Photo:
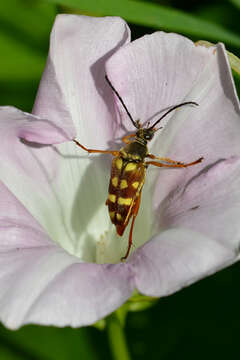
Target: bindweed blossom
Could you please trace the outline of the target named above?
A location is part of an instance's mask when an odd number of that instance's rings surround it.
[[[238,260],[240,225],[238,219],[240,208],[240,131],[239,104],[224,46],[220,44],[209,49],[199,46],[179,35],[160,32],[145,36],[130,43],[130,31],[123,19],[111,17],[99,18],[71,15],[60,15],[56,19],[51,36],[49,54],[32,113],[28,114],[11,107],[0,107],[1,166],[0,173],[0,319],[7,326],[14,329],[24,324],[31,323],[78,327],[94,323],[116,309],[127,300],[135,289],[144,294],[158,297],[168,295]],[[168,116],[150,146],[151,153],[187,163],[204,156],[202,163],[187,169],[161,169],[149,167],[143,193],[141,206],[134,230],[134,247],[126,262],[119,261],[126,251],[128,240],[128,229],[120,239],[111,223],[105,204],[110,173],[111,159],[109,155],[88,155],[72,142],[75,138],[90,149],[119,149],[121,137],[134,129],[125,111],[105,80],[105,73],[120,94],[134,119],[139,119],[144,123],[155,121],[164,110],[183,101],[196,101],[200,106],[180,108]]]

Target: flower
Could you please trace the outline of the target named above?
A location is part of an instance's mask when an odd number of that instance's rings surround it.
[[[157,32],[129,43],[130,33],[126,23],[117,17],[95,18],[71,15],[59,15],[52,30],[49,55],[32,114],[25,113],[12,107],[0,107],[1,168],[0,173],[0,320],[11,329],[28,323],[49,324],[76,327],[91,324],[113,311],[130,297],[134,289],[151,296],[165,296],[236,261],[239,255],[240,159],[240,135],[239,104],[223,44],[209,49],[196,45],[180,35]],[[158,132],[150,148],[152,153],[186,162],[204,156],[204,163],[185,169],[159,169],[149,167],[143,193],[142,205],[134,229],[134,250],[125,263],[119,262],[127,248],[128,230],[123,238],[119,238],[110,222],[105,203],[110,172],[110,156],[89,156],[70,141],[76,138],[87,147],[103,149],[117,147],[116,142],[124,133],[133,129],[125,111],[105,81],[105,72],[120,94],[134,119],[139,119],[143,122],[156,119],[160,111],[184,101],[196,101],[200,107],[184,107],[171,114],[164,123],[164,129]]]

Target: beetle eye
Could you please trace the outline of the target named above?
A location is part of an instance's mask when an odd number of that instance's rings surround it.
[[[147,140],[151,140],[152,137],[151,134],[147,133],[144,135],[144,138]]]

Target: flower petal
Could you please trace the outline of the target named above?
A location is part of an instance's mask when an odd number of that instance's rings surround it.
[[[135,274],[135,280],[136,288],[142,293],[151,296],[167,296],[194,282],[215,272],[231,264],[237,260],[237,254],[231,250],[203,235],[186,229],[177,228],[165,231],[136,251],[131,257],[130,262],[133,266]]]
[[[165,198],[168,193],[174,191],[176,186],[181,187],[185,184],[200,171],[205,168],[206,169],[220,159],[225,159],[233,155],[239,156],[240,152],[240,117],[239,104],[233,82],[231,72],[223,45],[219,44],[213,51],[207,65],[199,77],[198,82],[194,84],[189,94],[190,99],[194,99],[200,106],[196,108],[183,108],[176,112],[174,116],[159,137],[154,147],[154,152],[171,158],[179,161],[186,162],[195,160],[203,156],[204,159],[202,163],[187,169],[179,169],[171,171],[164,171],[160,172],[154,195],[154,205],[156,209],[159,205],[161,200]]]
[[[143,122],[155,118],[156,121],[160,112],[183,101],[193,101],[195,99],[188,96],[193,84],[198,81],[199,76],[211,57],[212,50],[201,47],[196,47],[193,42],[182,36],[175,34],[169,34],[162,32],[158,32],[143,37],[125,46],[112,56],[107,63],[107,72],[110,79],[114,86],[122,97],[132,116],[135,120],[139,119]],[[125,120],[126,127],[130,128],[130,121],[127,116],[120,103],[119,108],[122,116]]]
[[[59,155],[50,146],[38,145],[35,143],[26,143],[23,137],[40,142],[47,143],[53,139],[63,141],[65,136],[61,129],[57,129],[56,125],[35,116],[30,115],[12,107],[0,107],[0,130],[1,146],[0,159],[1,163],[0,174],[0,179],[15,195],[41,224],[51,235],[56,234],[56,230],[60,230],[60,234],[67,234],[64,228],[59,204],[53,185],[58,167],[58,161]]]
[[[59,15],[56,20],[52,34],[48,62],[39,90],[35,106],[35,114],[51,120],[56,128],[61,128],[68,140],[76,136],[76,127],[81,127],[81,136],[85,145],[103,148],[108,146],[107,141],[113,138],[114,121],[113,101],[112,92],[104,77],[105,73],[104,65],[107,58],[127,41],[129,36],[128,28],[125,22],[118,18],[91,18],[83,16]],[[40,146],[18,141],[20,135],[27,140],[40,142],[29,127],[9,139],[6,145],[6,158],[1,169],[0,177],[4,182],[41,224],[52,238],[72,253],[76,254],[81,247],[83,242],[79,237],[89,236],[87,225],[92,219],[99,207],[105,208],[104,204],[107,191],[107,181],[105,167],[109,161],[109,157],[92,159],[72,142],[65,143],[53,148]],[[96,224],[100,224],[101,234],[109,228],[109,220],[106,212],[99,211],[97,217],[98,221],[94,222],[89,226],[92,240],[92,233],[96,233]],[[9,124],[18,120],[7,113],[5,116]],[[93,243],[89,239],[88,244]],[[59,142],[57,137],[55,143]],[[54,143],[54,138],[50,141]]]
[[[131,294],[133,290],[132,273],[130,268],[127,264],[109,265],[86,264],[80,263],[78,258],[70,255],[60,248],[54,245],[39,225],[2,183],[0,183],[0,194],[1,198],[0,209],[0,223],[1,231],[0,254],[0,317],[4,324],[10,328],[15,329],[24,324],[31,323],[45,324],[61,326],[79,326],[91,324],[113,311],[123,303]]]
[[[23,112],[14,107],[8,106],[0,107],[0,116],[1,132],[2,138],[6,140],[10,140],[10,137],[21,138],[25,140],[30,142],[34,142],[42,144],[60,143],[67,140],[71,140],[64,131],[49,120],[45,118],[41,118],[37,116]]]
[[[28,177],[28,181],[38,182],[41,189],[41,185],[46,184],[46,174],[44,174],[42,167],[43,163],[51,174],[50,178],[52,179],[53,175],[56,171],[56,155],[52,149],[48,146],[40,146],[47,144],[62,142],[67,140],[67,134],[65,134],[63,130],[50,121],[21,111],[13,107],[7,106],[3,107],[0,107],[0,127],[1,149],[0,157],[1,163],[0,176],[7,176],[7,168],[10,168],[12,172],[15,168],[17,175],[19,171]],[[16,179],[14,178],[14,182],[16,183]],[[18,180],[20,181],[20,176]]]
[[[231,158],[228,160],[223,160],[218,162],[189,180],[187,184],[183,187],[179,187],[169,195],[160,206],[160,213],[158,215],[161,220],[161,226],[165,228],[180,227],[187,228],[205,235],[227,247],[231,248],[238,251],[240,246],[240,225],[239,221],[240,207],[240,158]]]
[[[52,31],[48,61],[39,89],[34,108],[34,113],[51,119],[68,133],[70,125],[70,129],[73,122],[77,130],[77,133],[81,140],[90,146],[106,146],[108,140],[112,138],[114,126],[113,115],[114,114],[112,101],[111,90],[106,82],[104,66],[108,57],[120,47],[129,41],[129,31],[125,22],[117,17],[96,18],[84,16],[68,15],[58,15]],[[72,133],[68,136],[76,137],[76,133]]]
[[[143,293],[155,296],[166,296],[216,271],[229,265],[239,259],[240,233],[239,215],[240,211],[240,158],[232,158],[225,161],[221,161],[194,177],[182,188],[176,188],[174,192],[170,193],[164,202],[160,204],[157,220],[160,224],[162,232],[154,239],[134,253],[130,261],[136,267],[136,286]]]
[[[131,295],[134,288],[134,284],[132,280],[132,272],[129,266],[121,264],[112,265],[110,264],[100,265],[87,263],[89,264],[73,264],[60,273],[52,282],[42,295],[35,302],[26,320],[28,322],[42,324],[53,324],[59,326],[67,326],[77,327],[92,324],[115,310],[125,302]]]
[[[43,229],[27,211],[24,207],[15,197],[1,181],[0,184],[0,225],[1,231],[0,252],[6,252],[12,249],[28,248],[32,248],[42,246],[50,246],[54,247],[53,243],[50,240],[46,235]],[[30,235],[29,237],[25,236],[26,232]]]

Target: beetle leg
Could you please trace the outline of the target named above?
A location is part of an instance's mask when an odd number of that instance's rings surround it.
[[[136,202],[133,209],[133,217],[129,234],[128,247],[126,254],[121,258],[121,262],[122,261],[126,260],[129,255],[132,244],[132,239],[133,231],[135,220],[137,216],[140,205],[141,197],[141,191],[138,197],[137,196]]]
[[[132,141],[128,139],[131,139],[129,138],[135,137],[135,134],[131,134],[124,136],[122,139],[122,140],[124,143],[128,144]]]
[[[77,146],[81,147],[81,148],[89,153],[103,153],[110,154],[114,156],[119,156],[120,152],[116,150],[103,150],[93,149],[89,149],[84,146],[78,142],[78,141],[74,139],[73,141],[74,141]]]
[[[190,163],[183,163],[175,162],[171,164],[165,164],[155,161],[150,161],[144,163],[147,165],[153,165],[159,167],[169,167],[173,168],[182,167],[187,167],[200,163],[203,159],[203,157],[202,157],[198,159],[197,160]]]
[[[158,160],[163,161],[174,164],[184,164],[184,163],[177,161],[175,161],[169,158],[162,157],[156,156],[152,154],[148,154],[146,157],[153,159],[154,159]]]

